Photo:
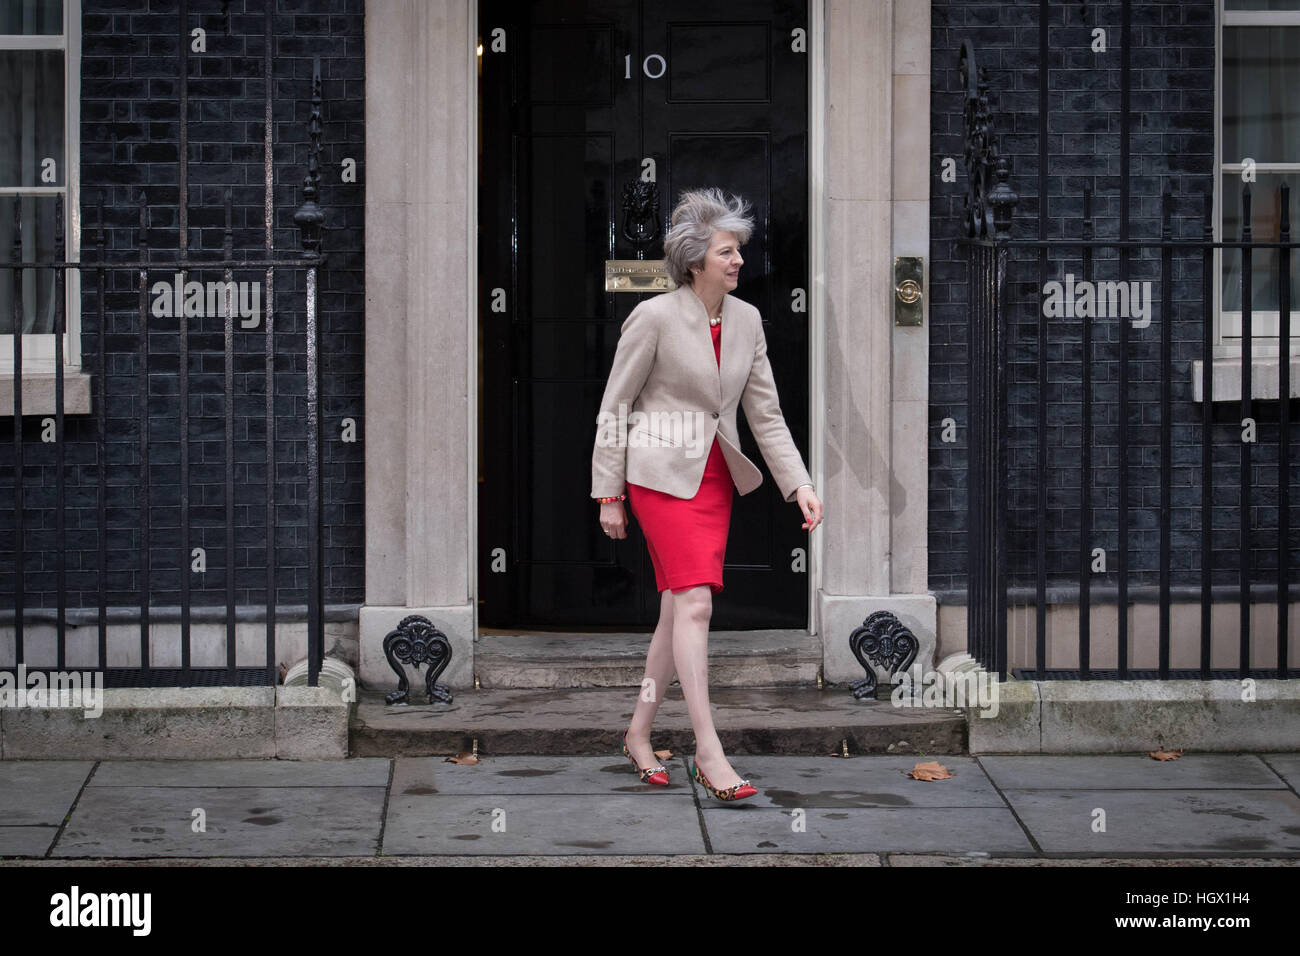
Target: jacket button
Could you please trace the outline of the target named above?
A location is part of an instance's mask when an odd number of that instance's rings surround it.
[[[719,413],[715,412],[711,414],[713,418],[716,419],[719,417]]]

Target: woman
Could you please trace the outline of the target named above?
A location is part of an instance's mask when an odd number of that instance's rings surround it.
[[[722,571],[734,488],[744,495],[758,488],[763,475],[741,451],[735,416],[739,404],[785,501],[799,503],[809,533],[822,521],[822,505],[781,413],[758,309],[727,294],[736,289],[742,260],[739,250],[754,229],[746,203],[715,188],[684,192],[676,206],[664,245],[666,267],[679,288],[638,303],[624,323],[601,406],[594,452],[592,497],[600,501],[600,523],[609,537],[626,538],[625,498],[644,531],[661,595],[660,617],[648,650],[644,684],[622,748],[645,782],[667,785],[667,771],[655,761],[648,734],[663,693],[677,673],[697,740],[692,775],[718,799],[737,800],[758,793],[728,762],[712,720],[707,687],[707,638],[713,595],[722,589]]]

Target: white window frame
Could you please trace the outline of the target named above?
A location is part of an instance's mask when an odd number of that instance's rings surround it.
[[[1293,10],[1270,10],[1254,11],[1225,9],[1225,0],[1216,0],[1215,56],[1213,224],[1215,241],[1223,241],[1223,178],[1225,173],[1240,172],[1244,166],[1236,156],[1232,162],[1223,162],[1223,28],[1239,26],[1300,26],[1300,4]],[[1214,359],[1231,358],[1240,360],[1242,356],[1241,311],[1224,311],[1222,304],[1223,280],[1223,256],[1226,251],[1239,254],[1239,250],[1214,250],[1213,312],[1214,322]],[[1280,312],[1252,312],[1252,359],[1279,357]],[[1292,357],[1300,354],[1300,291],[1293,288],[1291,307],[1292,330],[1289,353]],[[1255,170],[1260,173],[1300,172],[1300,162],[1260,162],[1256,159]],[[1296,208],[1300,203],[1300,190],[1292,190],[1292,236],[1300,235],[1300,216],[1296,215]],[[1276,391],[1277,372],[1273,361],[1272,377]],[[1260,241],[1275,241],[1275,236],[1257,237]],[[1252,184],[1252,201],[1259,192]],[[1300,250],[1294,250],[1293,261]]]
[[[32,35],[0,34],[0,50],[58,50],[64,53],[65,76],[64,142],[65,146],[64,186],[17,187],[0,184],[0,196],[53,196],[62,194],[64,198],[64,231],[67,260],[80,261],[81,229],[79,174],[81,0],[63,0],[63,30],[62,34]],[[64,362],[65,372],[80,373],[82,364],[81,341],[81,283],[79,270],[67,269],[65,285],[65,309]],[[54,333],[23,335],[23,372],[52,376],[54,372]],[[0,374],[10,381],[14,371],[12,334],[0,334]],[[11,270],[0,270],[0,281],[12,281]],[[11,396],[5,404],[12,407]]]

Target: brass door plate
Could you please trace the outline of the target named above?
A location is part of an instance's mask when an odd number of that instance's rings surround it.
[[[924,318],[924,257],[894,257],[894,292],[893,303],[894,321],[896,326],[922,326]]]
[[[668,274],[664,260],[605,260],[605,292],[655,293],[668,292],[678,287]]]

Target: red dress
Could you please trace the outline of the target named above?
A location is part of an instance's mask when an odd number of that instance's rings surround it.
[[[655,572],[657,592],[668,588],[675,592],[707,583],[714,595],[723,589],[722,572],[734,494],[734,483],[715,435],[700,486],[693,498],[685,499],[627,482],[627,500],[645,536]],[[711,327],[716,362],[720,365],[721,324]]]

